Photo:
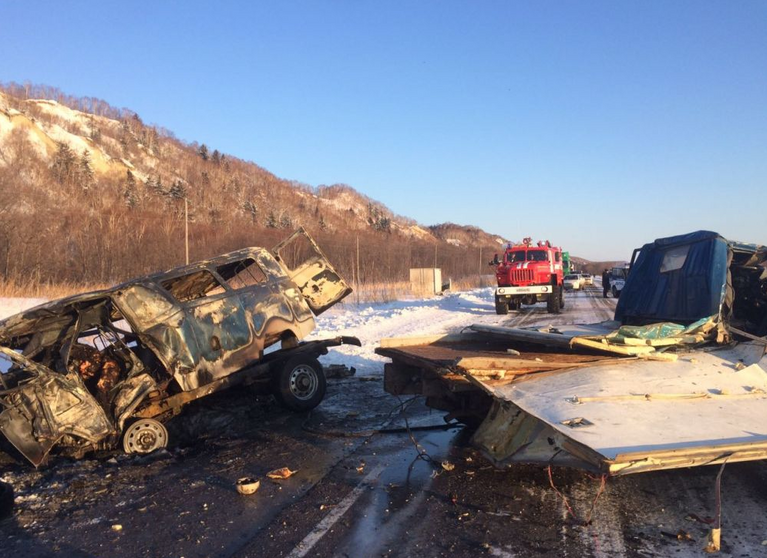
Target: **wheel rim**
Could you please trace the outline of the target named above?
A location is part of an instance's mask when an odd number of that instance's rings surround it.
[[[299,400],[307,400],[312,398],[317,391],[319,384],[319,380],[316,371],[309,365],[302,364],[293,369],[289,377],[289,388],[292,395]]]
[[[128,453],[134,453],[145,454],[167,446],[167,431],[161,423],[151,419],[145,419],[137,422],[130,426],[126,432],[124,438],[124,450]]]

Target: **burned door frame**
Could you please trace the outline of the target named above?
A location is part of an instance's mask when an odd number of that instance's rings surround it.
[[[302,226],[289,237],[271,249],[271,253],[286,271],[287,275],[296,285],[314,314],[319,315],[351,293],[352,289],[341,277],[339,273],[333,268],[328,259],[316,243]],[[315,253],[304,259],[294,267],[289,266],[282,252],[291,245],[302,240],[308,242],[310,250]]]
[[[235,290],[209,265],[196,269],[188,270],[163,278],[159,285],[180,309],[182,318],[178,321],[177,330],[185,341],[190,366],[172,371],[183,391],[192,390],[237,371],[254,359],[258,357],[258,350],[253,356],[253,351],[247,350],[254,345],[254,333],[248,321],[241,299]],[[169,282],[201,274],[208,274],[215,282],[214,293],[209,295],[206,289],[196,291],[199,296],[187,300],[179,298],[169,287]]]
[[[31,462],[36,466],[40,465],[53,447],[65,436],[74,436],[94,445],[111,434],[116,434],[112,422],[97,401],[87,389],[77,372],[59,373],[37,363],[10,349],[0,346],[0,353],[32,375],[12,388],[0,391],[0,400],[4,409],[0,416],[0,432]]]

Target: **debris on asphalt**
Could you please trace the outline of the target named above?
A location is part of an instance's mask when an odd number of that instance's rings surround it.
[[[237,492],[243,495],[253,495],[259,488],[261,482],[251,477],[241,477],[236,482],[236,488]]]
[[[356,368],[347,366],[343,364],[333,364],[324,367],[324,371],[326,379],[340,379],[350,377],[356,375]]]
[[[267,477],[271,479],[278,480],[283,480],[288,478],[294,475],[298,471],[292,471],[286,467],[273,470],[267,473]]]

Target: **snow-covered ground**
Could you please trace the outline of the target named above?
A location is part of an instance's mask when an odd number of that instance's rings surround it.
[[[373,353],[382,338],[431,335],[447,333],[456,333],[473,324],[483,324],[517,326],[575,323],[594,323],[612,318],[616,301],[612,299],[603,299],[583,291],[566,293],[566,306],[562,314],[556,315],[548,314],[543,303],[523,307],[522,311],[501,316],[494,312],[494,288],[485,288],[462,292],[450,293],[440,297],[373,304],[344,304],[333,308],[317,318],[317,328],[310,337],[315,339],[339,335],[357,336],[361,341],[362,347],[344,346],[331,350],[328,355],[321,359],[325,364],[341,363],[356,367],[359,375],[383,374],[383,364],[388,360]]]
[[[330,309],[316,319],[317,327],[308,339],[319,339],[343,335],[359,337],[362,347],[348,345],[333,349],[321,359],[324,364],[344,364],[355,367],[359,375],[375,375],[383,373],[383,365],[386,359],[375,354],[374,350],[382,338],[409,336],[419,336],[458,332],[470,325],[478,323],[496,325],[519,326],[576,323],[593,323],[612,318],[616,301],[595,296],[597,287],[590,293],[583,291],[569,292],[565,295],[566,307],[560,315],[547,314],[544,303],[523,307],[522,311],[502,316],[495,313],[493,288],[485,288],[447,294],[443,296],[379,303],[344,303]],[[42,303],[45,299],[0,298],[0,319]]]

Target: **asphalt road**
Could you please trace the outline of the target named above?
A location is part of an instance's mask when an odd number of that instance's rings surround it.
[[[400,401],[384,393],[381,377],[331,380],[327,399],[310,415],[289,414],[268,399],[243,394],[221,394],[191,407],[171,424],[172,447],[144,458],[113,454],[76,461],[57,459],[38,471],[8,456],[0,459],[0,477],[13,485],[17,495],[14,516],[0,522],[0,556],[149,557],[347,557],[604,556],[702,556],[709,525],[704,521],[715,513],[714,484],[718,466],[637,475],[603,481],[579,471],[522,466],[496,471],[469,445],[470,433],[459,427],[443,428],[442,414],[425,408],[419,400]],[[722,480],[722,556],[767,555],[767,469],[764,462],[727,465]],[[615,303],[595,287],[584,292],[567,293],[565,313],[551,317],[541,304],[498,318],[498,324],[519,325],[592,321],[611,318]],[[261,479],[260,490],[246,497],[235,492],[236,479],[247,476]],[[298,472],[284,480],[268,480],[265,473],[284,466]],[[413,436],[401,430],[406,416]]]

